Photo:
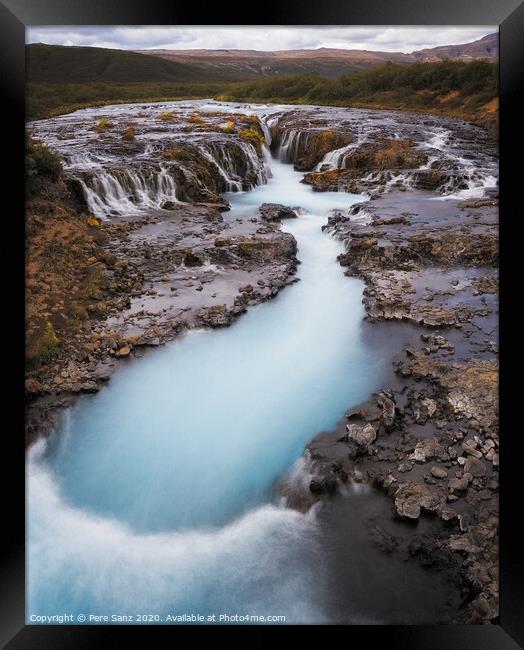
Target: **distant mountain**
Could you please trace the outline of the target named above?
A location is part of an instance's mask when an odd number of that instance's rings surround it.
[[[459,45],[442,46],[413,52],[408,54],[404,53],[326,48],[307,50],[264,51],[227,49],[219,50],[139,50],[141,54],[195,66],[203,70],[214,69],[217,75],[245,79],[262,75],[318,73],[331,78],[345,74],[364,67],[389,61],[408,64],[420,61],[441,61],[446,59],[466,61],[476,59],[497,60],[499,55],[498,34],[494,33],[473,42]]]
[[[409,64],[419,61],[438,61],[449,59],[465,61],[483,58],[493,60],[498,58],[498,34],[491,34],[479,40],[462,45],[444,46],[414,52],[409,54],[360,50],[321,48],[314,50],[260,51],[250,50],[151,50],[129,51],[103,48],[33,44],[27,46],[27,78],[29,82],[48,83],[80,83],[189,82],[220,82],[243,81],[263,76],[280,75],[318,74],[332,78],[387,61]]]
[[[454,60],[467,61],[477,59],[497,60],[499,56],[499,46],[498,33],[491,34],[471,43],[461,45],[441,46],[412,53],[420,61],[438,61],[446,59]]]

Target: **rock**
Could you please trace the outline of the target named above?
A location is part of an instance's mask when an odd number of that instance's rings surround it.
[[[203,324],[215,328],[229,325],[232,321],[232,317],[225,305],[215,305],[209,308],[200,310],[199,316]]]
[[[116,353],[116,356],[121,357],[126,357],[130,355],[131,350],[128,346],[120,348]]]
[[[442,478],[447,478],[448,474],[448,473],[444,468],[436,466],[435,466],[431,468],[431,473],[435,478],[444,479]]]
[[[419,462],[424,462],[429,459],[433,458],[437,453],[439,449],[439,444],[436,438],[428,438],[418,442],[414,450],[413,459]]]
[[[448,486],[450,490],[457,491],[461,492],[467,490],[469,483],[468,479],[463,477],[459,479],[460,478],[449,479]]]
[[[440,512],[440,514],[441,518],[445,521],[449,521],[457,517],[458,516],[456,511],[452,509],[447,507],[443,507]]]
[[[286,206],[279,204],[265,203],[260,206],[259,211],[261,214],[263,219],[267,221],[279,221],[285,218],[297,218],[297,215],[294,210]]]
[[[184,265],[187,267],[193,267],[202,266],[204,262],[201,258],[192,251],[192,249],[187,249],[184,253]]]
[[[479,450],[475,449],[473,445],[476,444],[471,441],[465,441],[462,445],[463,451],[467,454],[472,456],[478,459],[482,459],[482,454]]]
[[[418,519],[422,509],[433,509],[435,505],[435,500],[429,488],[423,484],[413,483],[408,483],[400,486],[395,495],[395,507],[399,516],[412,519]]]
[[[382,393],[380,393],[377,400],[378,404],[382,407],[382,421],[385,427],[389,428],[393,426],[395,415],[395,402],[391,399]]]
[[[318,495],[325,494],[332,494],[336,491],[337,487],[337,481],[335,475],[329,475],[320,479],[315,479],[311,480],[309,487],[310,491],[314,494]]]
[[[376,432],[374,428],[371,424],[366,424],[365,426],[361,426],[354,424],[346,425],[348,433],[348,438],[354,441],[358,445],[362,447],[366,447],[375,441],[376,437]]]
[[[400,464],[399,464],[398,468],[397,468],[399,472],[404,473],[408,472],[412,470],[414,465],[410,462],[404,462]]]
[[[483,477],[486,473],[486,467],[483,461],[475,457],[469,457],[466,461],[464,465],[464,471],[470,474],[474,477]]]

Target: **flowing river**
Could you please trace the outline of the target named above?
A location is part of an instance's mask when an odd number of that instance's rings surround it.
[[[286,623],[316,623],[332,621],[326,594],[333,594],[333,558],[326,558],[325,528],[319,522],[317,505],[304,514],[285,507],[277,493],[276,482],[286,471],[304,472],[300,459],[305,445],[321,430],[333,428],[348,408],[359,403],[380,387],[391,360],[384,347],[371,345],[363,331],[362,282],[345,277],[336,259],[343,245],[320,230],[332,209],[346,209],[364,197],[344,193],[316,192],[300,182],[303,175],[266,153],[271,177],[252,191],[227,195],[232,208],[223,218],[230,219],[253,212],[265,201],[301,208],[298,219],[288,220],[283,227],[298,240],[299,281],[283,290],[274,300],[251,309],[231,327],[219,330],[197,330],[120,368],[103,391],[83,398],[63,415],[60,427],[47,441],[41,440],[29,450],[27,468],[28,508],[28,615],[78,614],[154,615],[148,622],[161,622],[167,614],[284,616]],[[338,598],[348,622],[360,622],[358,610],[351,611],[351,595]]]

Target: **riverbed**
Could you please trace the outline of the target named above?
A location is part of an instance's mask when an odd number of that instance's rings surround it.
[[[369,516],[392,522],[390,504],[368,487],[351,486],[327,507],[320,502],[304,513],[288,508],[276,488],[280,477],[291,470],[307,472],[298,462],[307,443],[320,431],[333,429],[344,413],[382,386],[397,346],[371,335],[363,320],[362,281],[345,277],[336,259],[344,244],[321,231],[333,209],[345,212],[365,196],[340,192],[316,192],[300,182],[303,175],[265,150],[266,182],[249,191],[226,194],[232,209],[223,216],[232,222],[255,212],[262,203],[279,203],[296,209],[297,218],[287,220],[281,228],[295,237],[298,247],[298,280],[269,302],[252,308],[230,327],[214,331],[198,329],[119,368],[104,391],[82,398],[63,414],[59,428],[47,439],[36,442],[28,452],[28,616],[61,613],[151,615],[156,618],[139,622],[161,623],[172,613],[209,617],[222,614],[261,617],[281,616],[280,623],[435,623],[449,599],[442,576],[437,580],[417,566],[386,560],[367,540],[363,519]],[[393,590],[402,607],[392,606]]]

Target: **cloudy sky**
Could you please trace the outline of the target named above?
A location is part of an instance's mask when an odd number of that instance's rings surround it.
[[[272,27],[203,27],[131,26],[93,27],[79,26],[35,27],[27,28],[27,43],[41,42],[51,44],[90,46],[123,49],[237,49],[271,50],[312,49],[323,47],[393,51],[407,53],[424,48],[470,42],[497,31],[496,26],[450,27],[376,27]]]

